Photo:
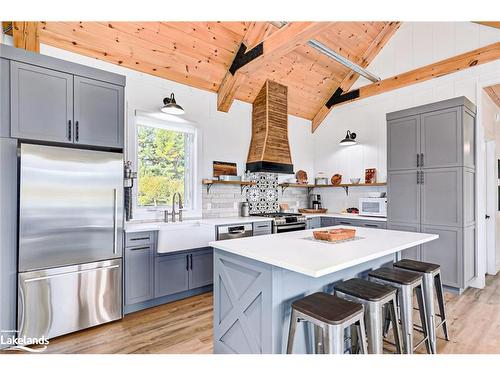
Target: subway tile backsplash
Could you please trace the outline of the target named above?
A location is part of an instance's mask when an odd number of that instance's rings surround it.
[[[287,203],[290,210],[296,212],[298,208],[302,208],[307,207],[308,202],[307,195],[307,189],[303,188],[286,188],[283,194],[281,189],[278,185],[278,179],[275,174],[263,173],[253,173],[246,177],[248,180],[257,181],[257,186],[245,189],[242,194],[239,186],[223,185],[212,185],[208,194],[205,188],[203,189],[202,202],[202,214],[203,218],[235,217],[239,215],[239,211],[240,203],[248,200],[250,204],[250,213],[267,212],[273,212],[279,210],[279,203]]]

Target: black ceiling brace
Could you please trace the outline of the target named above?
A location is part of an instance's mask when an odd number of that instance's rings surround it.
[[[244,43],[241,43],[240,47],[237,53],[229,70],[232,75],[234,75],[238,69],[242,67],[263,54],[263,43],[261,42],[253,48],[247,52],[246,51],[247,48]]]
[[[325,106],[329,109],[333,106],[339,104],[343,102],[352,100],[358,98],[360,93],[359,94],[359,89],[353,90],[348,92],[344,94],[341,92],[343,92],[341,88],[339,87],[330,98],[327,102]]]

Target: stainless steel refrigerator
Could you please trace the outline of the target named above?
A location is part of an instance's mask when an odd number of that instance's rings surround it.
[[[20,153],[18,313],[18,335],[26,337],[54,337],[121,318],[122,314],[122,239],[123,217],[123,155],[118,153],[27,144],[20,144]]]

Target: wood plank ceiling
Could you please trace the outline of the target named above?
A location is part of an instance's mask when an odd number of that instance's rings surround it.
[[[154,75],[201,89],[217,92],[243,41],[248,50],[280,30],[276,23],[260,22],[41,22],[39,32],[40,42]],[[267,78],[288,87],[288,106],[290,114],[310,120],[314,119],[339,86],[346,92],[357,78],[348,68],[332,60],[300,42],[295,47],[278,58],[266,62],[246,75],[236,89],[235,98],[252,103]],[[362,66],[367,66],[399,26],[397,22],[332,22],[314,37],[350,60]],[[246,34],[251,25],[251,32]]]

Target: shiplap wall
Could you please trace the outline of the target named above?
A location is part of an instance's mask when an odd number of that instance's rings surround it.
[[[500,83],[500,60],[490,63],[383,94],[334,108],[314,135],[314,167],[316,172],[322,171],[330,175],[340,172],[346,182],[351,177],[363,177],[365,168],[377,168],[379,181],[384,181],[387,175],[386,166],[386,113],[463,95],[476,104],[477,86],[480,82],[498,77]],[[409,22],[403,24],[367,69],[385,78],[471,50],[500,41],[500,30],[467,22],[423,22],[419,23]],[[324,205],[334,211],[357,205],[358,198],[375,189],[363,188],[351,189],[349,197],[340,189],[321,189]],[[344,137],[347,129],[357,133],[358,145],[345,148],[338,146],[339,140]],[[355,88],[369,83],[363,77],[356,82]]]

